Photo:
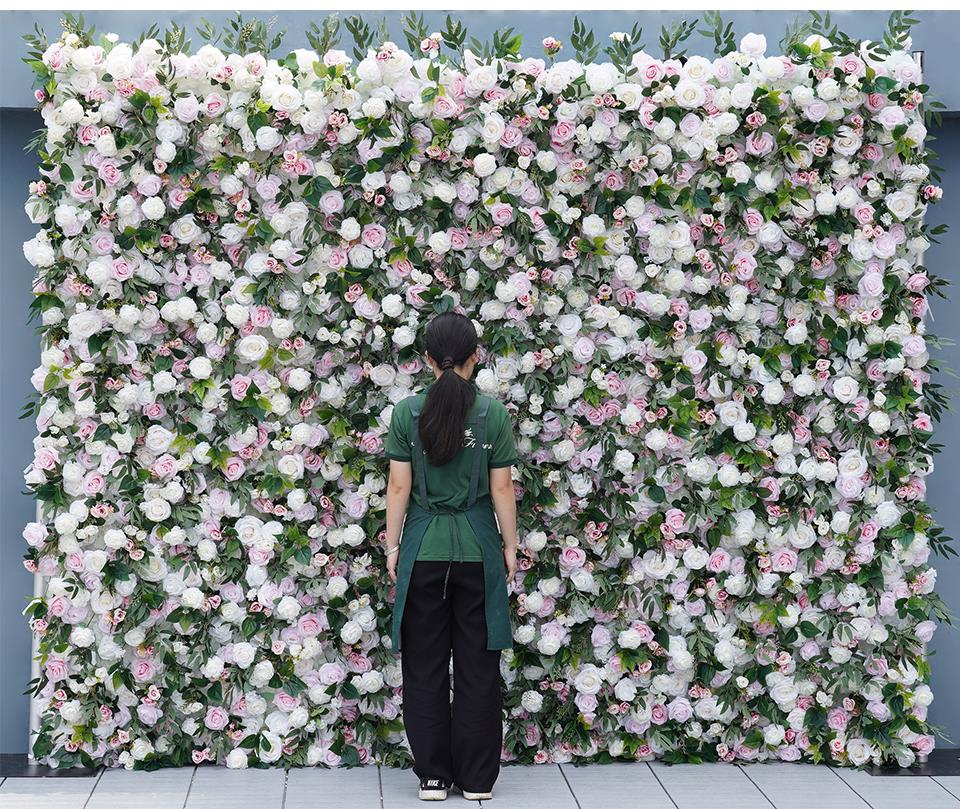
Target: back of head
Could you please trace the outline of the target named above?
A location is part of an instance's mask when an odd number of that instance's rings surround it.
[[[430,462],[435,466],[446,464],[458,454],[463,445],[464,423],[475,400],[476,394],[473,384],[459,375],[454,368],[463,365],[477,349],[476,330],[471,320],[463,315],[449,311],[436,316],[427,327],[425,335],[425,347],[427,352],[441,370],[441,374],[430,388],[419,421],[419,434],[421,442]]]

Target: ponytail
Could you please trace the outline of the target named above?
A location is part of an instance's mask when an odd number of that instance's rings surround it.
[[[445,312],[434,318],[426,328],[426,351],[442,371],[429,390],[419,421],[419,438],[430,462],[433,466],[441,466],[452,460],[462,449],[465,421],[475,401],[476,393],[474,385],[455,372],[454,368],[461,365],[475,352],[477,345],[476,331],[470,318],[453,312]]]

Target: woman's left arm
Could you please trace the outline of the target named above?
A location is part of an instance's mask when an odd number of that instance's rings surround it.
[[[387,570],[391,580],[396,581],[396,573],[399,548],[406,511],[412,487],[412,466],[410,462],[391,459],[386,498],[386,536],[385,541],[387,557]]]

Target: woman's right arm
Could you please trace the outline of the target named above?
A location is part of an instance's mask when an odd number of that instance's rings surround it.
[[[506,569],[506,577],[508,582],[512,580],[516,572],[517,534],[517,514],[515,493],[512,478],[512,466],[496,467],[490,469],[490,493],[504,545],[504,558]]]

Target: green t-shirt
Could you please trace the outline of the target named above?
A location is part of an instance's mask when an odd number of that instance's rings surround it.
[[[424,508],[440,507],[459,510],[465,507],[468,497],[473,454],[477,450],[472,434],[473,425],[466,425],[463,449],[448,463],[439,467],[432,465],[424,453],[424,463],[428,503],[422,503],[415,483],[410,496]],[[466,561],[482,561],[480,545],[466,515],[459,512],[449,519],[434,519],[425,530],[417,560],[444,561],[450,559]],[[517,456],[508,410],[499,400],[491,399],[487,410],[485,442],[489,468],[507,467],[516,464]],[[415,400],[419,403],[421,414],[426,396],[424,392],[401,401],[394,406],[386,444],[386,456],[394,460],[410,462],[413,449],[413,419],[410,407]],[[489,474],[480,474],[478,484],[477,498],[489,495]],[[476,415],[479,407],[479,395],[469,415]]]

